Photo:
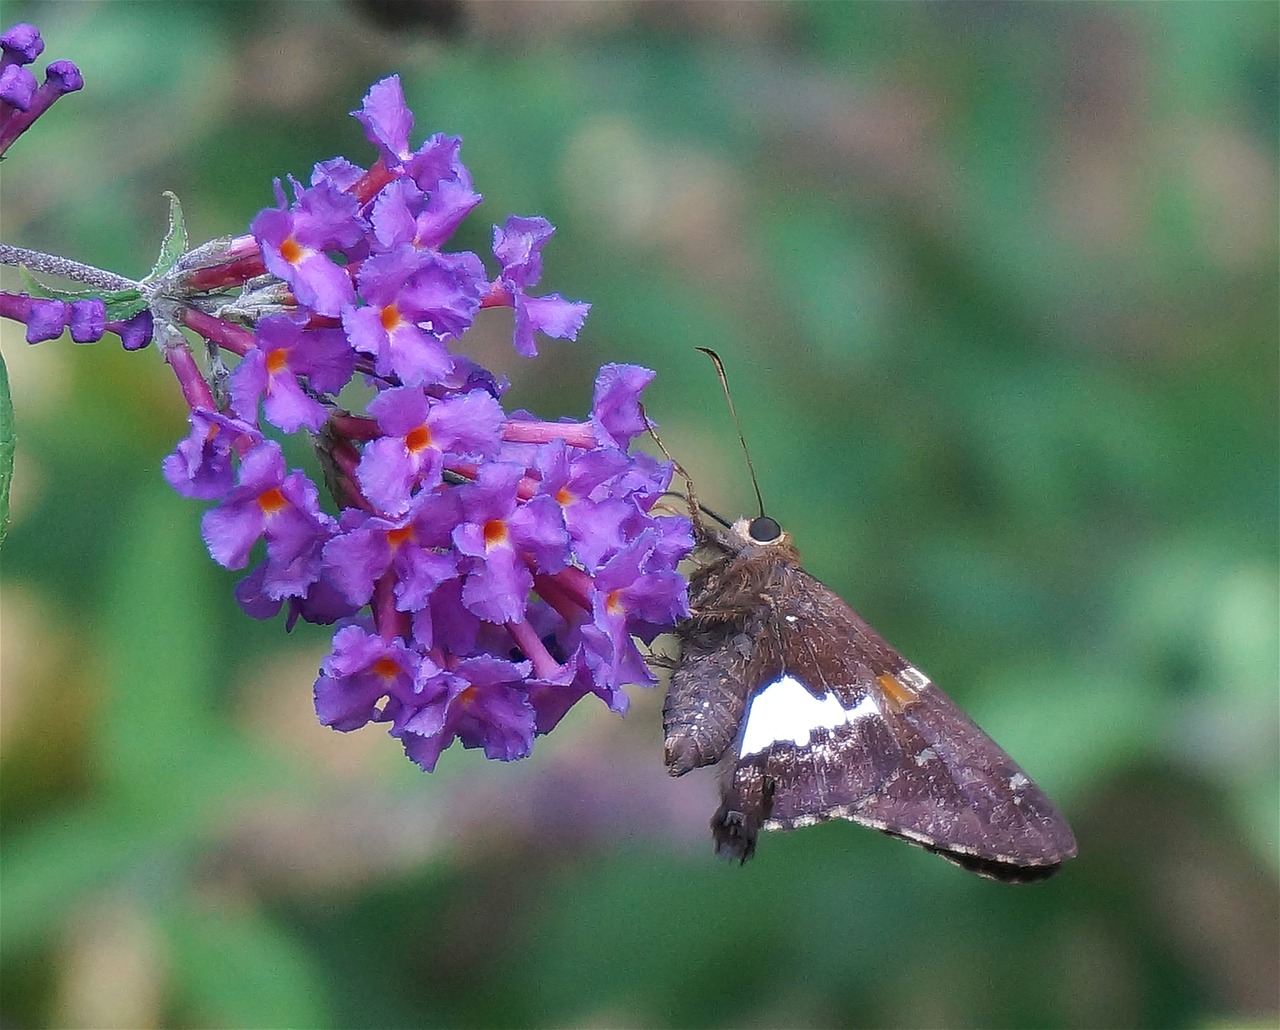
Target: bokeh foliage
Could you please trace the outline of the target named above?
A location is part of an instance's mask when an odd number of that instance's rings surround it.
[[[371,160],[350,111],[373,80],[399,71],[422,133],[455,132],[486,201],[466,232],[477,251],[506,213],[546,214],[560,229],[547,254],[547,288],[595,304],[582,339],[520,363],[496,323],[478,356],[511,374],[516,406],[580,416],[600,362],[637,361],[659,370],[646,405],[709,504],[733,513],[754,504],[735,438],[700,343],[725,356],[770,512],[796,534],[808,563],[972,712],[1060,801],[1076,828],[1082,855],[1053,882],[1020,890],[977,881],[920,852],[843,823],[764,839],[753,864],[727,869],[710,858],[711,784],[668,780],[660,766],[659,696],[638,694],[625,722],[600,709],[579,711],[527,761],[504,767],[452,750],[432,777],[417,773],[376,730],[345,737],[315,726],[308,693],[327,635],[245,620],[198,540],[198,507],[165,491],[158,462],[185,430],[180,398],[156,356],[2,337],[19,425],[12,529],[3,551],[3,720],[0,724],[0,1019],[9,1025],[455,1026],[1135,1026],[1272,1025],[1277,1017],[1278,527],[1277,309],[1278,9],[1274,4],[202,4],[9,3],[2,17],[39,23],[53,57],[76,59],[88,82],[11,151],[1,180],[4,239],[140,275],[165,228],[165,188],[181,195],[193,240],[242,231],[280,177],[335,154]]]

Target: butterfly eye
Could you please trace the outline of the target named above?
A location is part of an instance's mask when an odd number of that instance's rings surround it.
[[[749,536],[754,543],[770,543],[778,539],[781,535],[780,525],[773,519],[767,516],[759,516],[751,521],[748,528]]]

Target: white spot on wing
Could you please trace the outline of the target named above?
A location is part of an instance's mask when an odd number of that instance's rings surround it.
[[[801,747],[809,744],[815,729],[831,730],[867,717],[880,716],[879,708],[869,694],[852,708],[845,709],[832,691],[817,698],[799,681],[789,675],[784,675],[761,690],[752,700],[745,717],[745,726],[739,750],[739,757],[760,753],[775,743],[789,742]]]
[[[915,691],[919,691],[930,684],[930,680],[920,670],[910,665],[908,665],[898,673],[898,678]]]

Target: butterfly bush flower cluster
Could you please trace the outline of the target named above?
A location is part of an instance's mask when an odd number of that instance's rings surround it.
[[[180,495],[213,502],[202,518],[202,536],[215,562],[244,573],[234,596],[249,616],[334,624],[337,629],[313,690],[319,721],[340,731],[383,722],[413,761],[430,771],[453,740],[500,760],[519,759],[581,699],[592,694],[618,713],[627,710],[626,685],[655,682],[639,648],[687,614],[687,583],[675,568],[694,543],[688,518],[654,510],[670,483],[672,467],[630,447],[649,428],[639,398],[654,373],[634,365],[605,365],[598,374],[588,417],[550,422],[503,406],[506,382],[465,356],[465,336],[489,308],[512,308],[515,351],[534,358],[539,338],[576,339],[589,305],[538,292],[544,249],[554,230],[542,217],[510,217],[492,231],[492,262],[449,244],[458,227],[480,202],[455,137],[436,134],[414,149],[409,140],[413,122],[396,76],[374,85],[355,114],[378,156],[367,170],[341,157],[316,165],[308,182],[276,183],[276,203],[254,218],[248,235],[184,252],[161,276],[140,285],[148,316],[191,409],[190,432],[163,463],[163,475]],[[276,435],[306,431],[315,445],[324,486],[288,462]],[[60,301],[13,297],[2,313],[31,324],[32,308]],[[203,336],[211,359],[203,373],[176,325]]]

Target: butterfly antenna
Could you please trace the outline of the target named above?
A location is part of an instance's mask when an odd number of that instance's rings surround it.
[[[738,415],[729,388],[723,362],[717,353],[709,348],[699,346],[695,348],[707,355],[714,364],[726,398],[744,454],[759,507],[760,515],[764,517],[765,509],[753,464]]]
[[[713,518],[720,522],[720,517],[706,509],[697,501],[692,479],[680,463],[676,461],[658,436],[655,425],[649,420],[642,404],[637,403],[648,433],[664,456],[671,464],[675,472],[686,482],[686,493],[682,494],[676,491],[665,491],[670,495],[679,496],[686,500],[691,520],[699,536],[703,533],[700,513],[704,511]]]
[[[694,500],[694,504],[701,513],[727,529],[732,527],[732,522],[700,502]],[[687,493],[675,490],[665,490],[661,496],[666,497],[677,497],[689,504],[690,499]]]

